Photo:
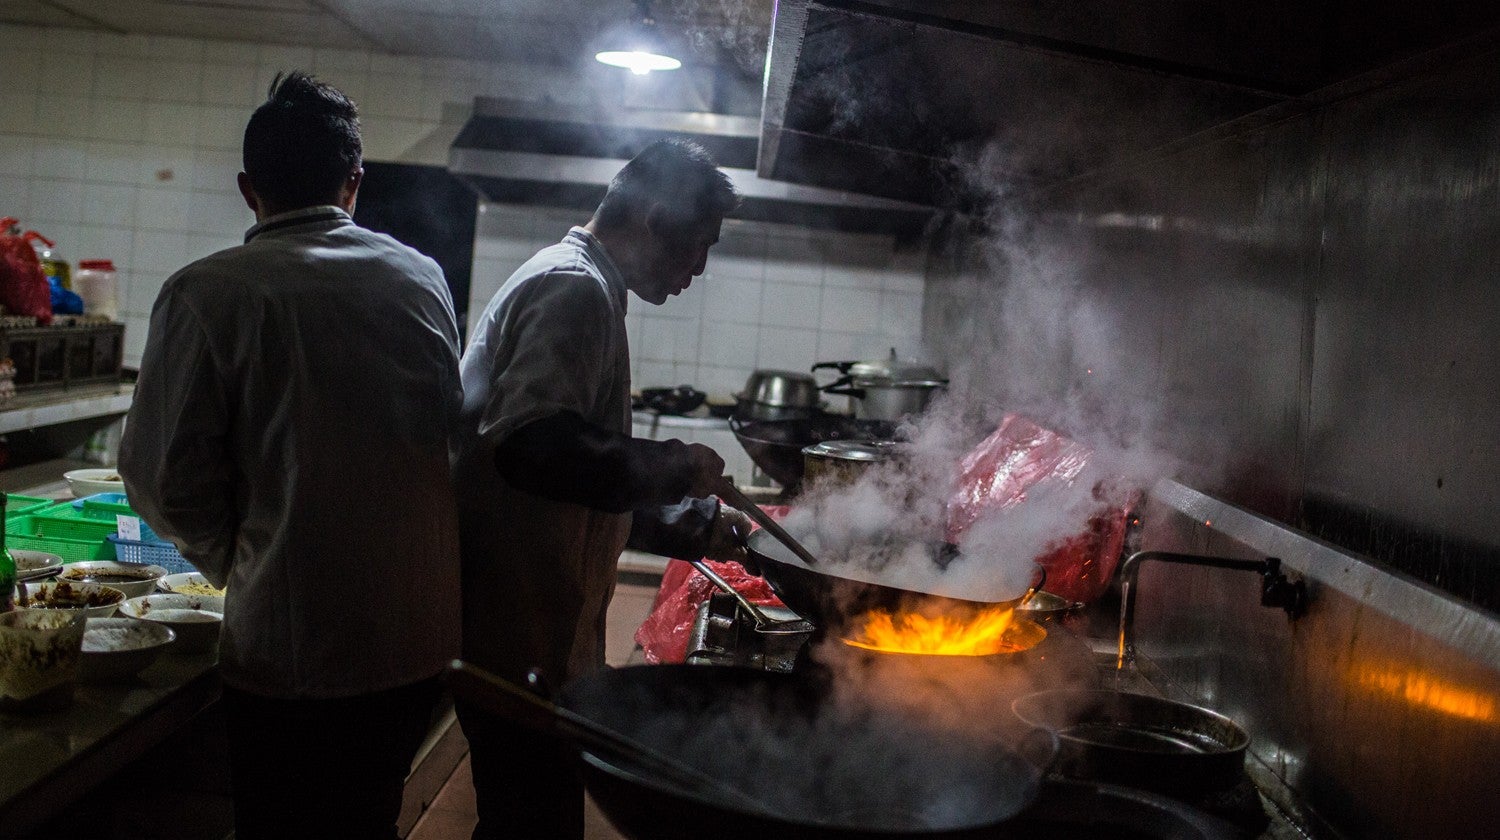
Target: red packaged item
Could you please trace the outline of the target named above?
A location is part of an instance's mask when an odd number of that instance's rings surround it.
[[[717,589],[710,581],[685,561],[673,559],[669,563],[658,593],[655,607],[635,633],[635,641],[642,649],[646,661],[651,664],[680,663],[685,661],[689,637],[700,607]],[[731,586],[757,605],[782,606],[782,602],[777,598],[763,578],[750,575],[739,563],[705,560],[709,567],[728,581]]]
[[[689,563],[682,560],[669,560],[650,613],[635,633],[635,641],[642,649],[645,658],[650,664],[681,663],[685,661],[689,636],[700,605],[716,591],[716,587]],[[784,606],[763,578],[751,575],[739,563],[705,560],[711,569],[726,579],[734,589],[744,594],[754,604],[766,606]],[[762,509],[775,519],[780,519],[788,512],[789,507],[762,505]]]
[[[948,506],[947,539],[956,543],[975,522],[1024,504],[1030,490],[1045,482],[1071,482],[1078,479],[1088,465],[1092,452],[1088,447],[1014,414],[1006,416],[998,429],[967,454],[960,462],[960,476]],[[1109,585],[1123,548],[1128,512],[1125,506],[1102,500],[1100,487],[1093,492],[1100,501],[1097,511],[1079,523],[1079,531],[1054,543],[1035,561],[1047,570],[1046,590],[1067,599],[1089,603],[1101,596]]]
[[[40,325],[50,324],[53,315],[51,305],[51,290],[35,250],[26,237],[12,232],[17,220],[13,217],[0,218],[0,302],[7,314],[36,317]]]

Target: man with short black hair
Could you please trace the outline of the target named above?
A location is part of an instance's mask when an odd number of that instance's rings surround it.
[[[295,71],[277,79],[246,127],[240,190],[257,220],[240,245],[196,261],[168,278],[154,306],[138,384],[122,443],[120,468],[132,504],[159,535],[170,538],[213,584],[228,587],[219,655],[228,730],[238,840],[298,837],[395,838],[404,780],[430,722],[441,670],[459,651],[457,531],[448,455],[461,401],[457,328],[447,286],[437,263],[388,237],[356,226],[350,217],[364,170],[356,106],[336,89]]]
[[[603,666],[604,623],[621,550],[628,545],[668,556],[738,559],[744,556],[731,531],[748,527],[744,515],[707,498],[719,484],[724,461],[706,445],[631,439],[629,351],[624,327],[628,291],[655,305],[683,291],[705,270],[708,250],[718,240],[722,219],[739,200],[730,182],[699,145],[663,140],[648,147],[621,169],[592,219],[520,266],[486,306],[463,358],[464,409],[455,469],[459,498],[463,566],[465,659],[519,683],[533,667],[558,684]],[[474,838],[582,838],[582,791],[572,756],[553,741],[469,707],[460,698],[459,714],[470,743],[479,819]]]

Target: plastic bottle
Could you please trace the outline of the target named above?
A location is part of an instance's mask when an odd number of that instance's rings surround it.
[[[106,316],[112,320],[117,319],[118,315],[116,291],[116,270],[111,260],[81,260],[74,278],[75,291],[83,298],[85,314]]]
[[[36,231],[27,231],[23,236],[31,243],[36,252],[49,281],[55,278],[57,285],[64,289],[73,290],[70,266],[60,255],[55,243]]]

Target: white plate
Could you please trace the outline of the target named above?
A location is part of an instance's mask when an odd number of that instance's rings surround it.
[[[60,556],[43,551],[20,549],[10,549],[9,552],[15,562],[18,581],[25,581],[43,577],[54,573],[62,567],[63,561]]]

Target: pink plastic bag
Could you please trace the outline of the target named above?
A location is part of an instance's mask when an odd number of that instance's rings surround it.
[[[1026,499],[1028,491],[1045,481],[1074,481],[1082,474],[1092,454],[1090,448],[1014,414],[1006,416],[998,429],[967,454],[960,463],[960,480],[948,506],[947,539],[955,543],[978,519],[1020,506]],[[1092,602],[1105,592],[1117,565],[1124,541],[1128,509],[1101,500],[1098,510],[1079,525],[1078,533],[1060,540],[1035,561],[1047,570],[1046,590],[1069,600]]]

